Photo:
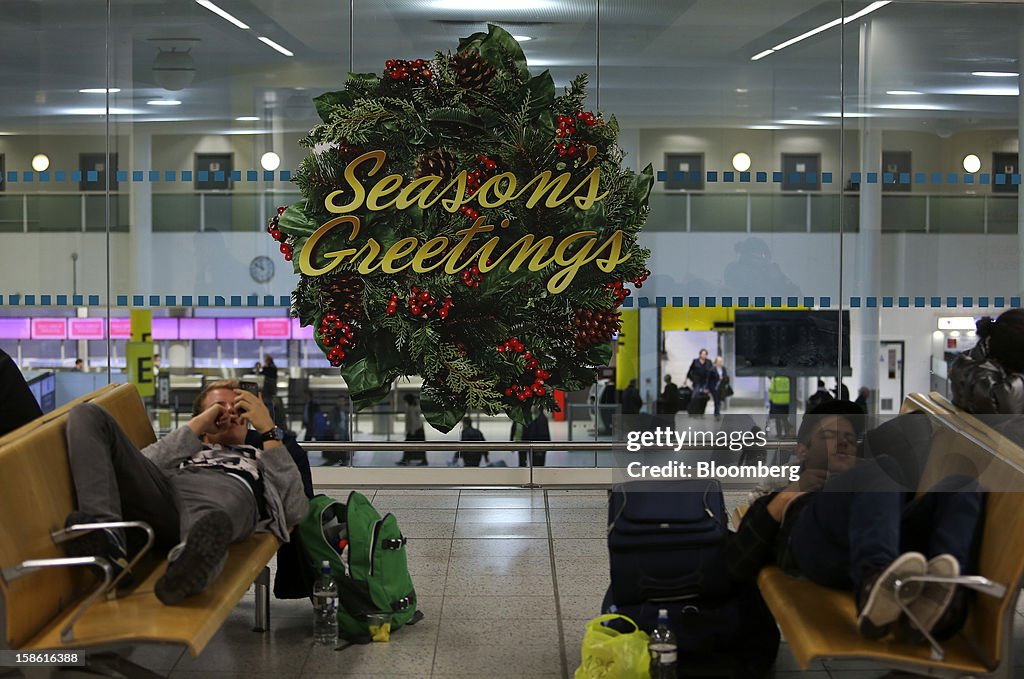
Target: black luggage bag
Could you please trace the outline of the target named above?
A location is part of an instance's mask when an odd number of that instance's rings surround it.
[[[687,407],[688,414],[693,415],[704,415],[709,399],[709,393],[702,391],[693,394]]]

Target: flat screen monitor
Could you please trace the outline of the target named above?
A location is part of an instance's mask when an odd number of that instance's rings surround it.
[[[182,340],[212,340],[216,339],[216,319],[212,318],[179,318],[179,338]]]
[[[0,339],[15,340],[27,340],[31,338],[30,325],[30,319],[26,317],[11,317],[9,318],[0,318]]]
[[[262,318],[258,317],[254,319],[254,335],[255,339],[278,339],[290,339],[291,319],[287,317],[275,318]]]
[[[47,413],[53,410],[55,406],[55,377],[52,372],[46,374],[32,380],[28,383],[29,388],[39,405],[42,412]]]
[[[68,321],[68,339],[75,340],[101,340],[105,338],[105,318],[70,318]]]
[[[31,331],[32,339],[41,340],[62,340],[66,338],[67,328],[67,318],[33,318],[31,322]]]
[[[109,319],[109,334],[111,339],[131,339],[131,325],[130,318],[124,317],[115,317]]]
[[[784,375],[806,376],[834,375],[839,365],[840,319],[842,330],[842,369],[844,375],[850,375],[849,312],[827,311],[783,311],[739,310],[735,316],[735,372],[737,376]]]
[[[229,317],[229,318],[216,318],[216,335],[218,340],[253,340],[253,318],[239,318]]]
[[[178,318],[152,318],[152,340],[179,340]]]

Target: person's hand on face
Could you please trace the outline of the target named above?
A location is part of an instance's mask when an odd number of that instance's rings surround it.
[[[226,407],[219,403],[212,403],[207,408],[197,415],[190,421],[189,425],[198,436],[210,434],[217,434],[227,429],[229,425],[230,416]]]
[[[247,424],[251,424],[254,429],[261,434],[273,428],[275,424],[264,402],[256,395],[248,391],[240,389],[234,389],[233,409],[238,413],[241,420]]]

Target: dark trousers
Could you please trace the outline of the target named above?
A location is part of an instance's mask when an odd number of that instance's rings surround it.
[[[427,462],[425,451],[407,451],[403,453],[401,461],[404,463],[413,463],[411,462],[426,464]],[[405,441],[425,441],[425,433],[422,428],[413,432],[407,433]]]
[[[545,466],[546,458],[546,451],[535,451],[532,455],[532,466],[537,467]],[[528,459],[529,451],[518,451],[518,462],[520,467],[526,467],[528,464]]]
[[[79,510],[90,514],[100,521],[140,520],[148,523],[155,531],[158,545],[169,548],[178,543],[201,516],[213,510],[224,510],[232,520],[232,542],[252,535],[259,517],[255,498],[240,480],[215,470],[174,470],[165,473],[141,453],[110,414],[98,405],[88,403],[76,406],[69,414],[67,429],[69,462]]]
[[[983,511],[984,495],[975,480],[961,476],[946,477],[922,496],[914,500],[913,492],[905,488],[898,465],[888,456],[864,462],[827,483],[824,489],[813,494],[797,517],[788,546],[801,572],[817,584],[844,589],[858,588],[868,568],[887,565],[905,551],[920,551],[928,558],[947,552],[958,560],[962,572],[970,572]]]

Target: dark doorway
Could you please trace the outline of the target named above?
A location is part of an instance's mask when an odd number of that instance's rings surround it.
[[[995,193],[1017,193],[1019,189],[1019,184],[1012,184],[1012,175],[1019,174],[1019,154],[1011,152],[993,152],[993,176],[992,191]],[[1001,184],[997,183],[997,178],[1001,175],[1005,175],[1005,183]]]
[[[81,178],[79,186],[81,191],[104,191],[107,187],[107,174],[109,170],[109,187],[111,191],[118,191],[117,175],[118,167],[118,155],[112,152],[109,156],[109,167],[107,163],[107,153],[79,153],[79,168],[81,172]],[[96,173],[90,178],[90,172]]]
[[[782,153],[782,164],[783,176],[782,189],[789,191],[795,190],[816,191],[821,190],[821,179],[820,172],[821,158],[820,154],[796,154]]]
[[[215,190],[231,190],[231,174],[233,170],[233,153],[196,153],[195,158],[195,177],[194,181],[195,189],[200,191]]]

